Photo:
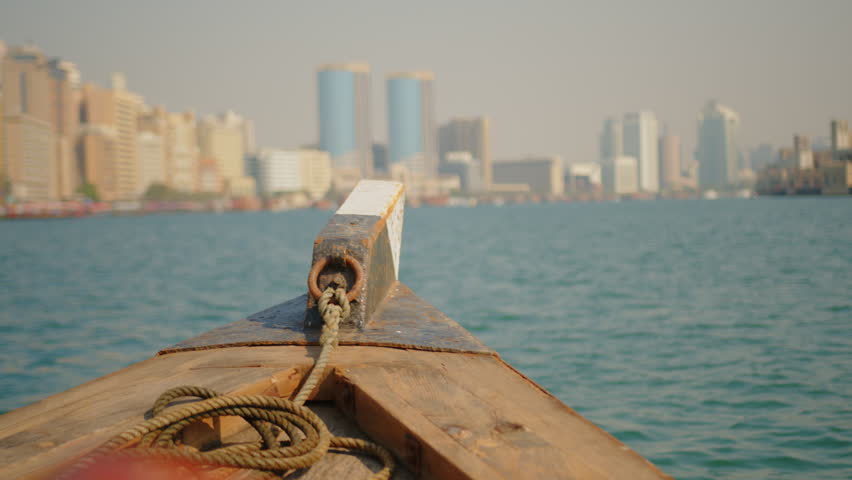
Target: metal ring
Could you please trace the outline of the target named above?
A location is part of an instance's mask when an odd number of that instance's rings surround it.
[[[365,283],[365,277],[363,269],[359,261],[350,255],[343,255],[343,262],[354,271],[355,277],[355,282],[351,289],[347,294],[347,299],[351,302],[356,300]],[[317,300],[322,294],[317,283],[318,277],[321,272],[327,265],[332,257],[323,257],[314,263],[309,273],[308,282],[309,293]]]

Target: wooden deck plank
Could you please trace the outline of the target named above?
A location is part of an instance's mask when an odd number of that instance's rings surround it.
[[[495,358],[481,355],[436,355],[423,352],[408,352],[410,358],[405,361],[349,367],[339,373],[342,382],[354,392],[342,396],[337,400],[345,411],[348,407],[366,432],[386,444],[403,458],[412,455],[412,447],[399,439],[413,438],[424,455],[434,457],[418,461],[426,478],[519,478],[650,479],[669,478],[646,460],[586,420]],[[370,411],[375,403],[387,410],[386,415],[397,422],[392,425],[370,421],[371,412],[362,416],[358,411],[365,403]],[[462,471],[453,473],[443,469],[444,464],[459,467]],[[355,396],[354,402],[345,396]],[[431,471],[441,465],[441,471]]]
[[[597,478],[651,479],[668,478],[646,460],[592,424],[493,355],[419,351],[374,347],[340,346],[330,361],[333,371],[320,390],[317,400],[335,400],[340,410],[354,418],[364,432],[395,452],[420,478]],[[290,396],[313,363],[319,347],[279,346],[271,347],[240,347],[173,353],[148,360],[28,406],[0,416],[0,478],[42,479],[51,468],[80,455],[141,419],[161,392],[177,385],[202,385],[227,393],[260,393]],[[239,419],[232,426],[223,420],[219,433],[225,436],[244,428]]]

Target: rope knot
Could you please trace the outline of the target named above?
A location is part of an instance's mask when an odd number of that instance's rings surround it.
[[[341,287],[334,289],[328,286],[317,301],[317,308],[324,322],[320,339],[320,345],[326,345],[330,344],[337,346],[337,339],[340,322],[349,317],[351,311],[351,307],[345,290]],[[335,303],[331,303],[333,299]]]

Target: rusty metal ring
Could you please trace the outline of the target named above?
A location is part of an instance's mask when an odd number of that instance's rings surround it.
[[[355,276],[355,280],[354,284],[347,294],[347,299],[351,302],[356,300],[365,283],[365,277],[363,268],[358,260],[349,255],[344,255],[342,259],[346,265],[354,271]],[[317,300],[322,294],[317,283],[318,276],[327,265],[332,257],[322,257],[313,265],[309,273],[308,282],[309,293]]]

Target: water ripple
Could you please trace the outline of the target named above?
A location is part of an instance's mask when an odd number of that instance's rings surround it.
[[[400,275],[407,284],[497,350],[508,361],[583,414],[679,479],[852,479],[852,338],[849,334],[852,284],[852,203],[847,199],[775,199],[757,200],[632,202],[617,204],[510,206],[499,208],[408,210]],[[170,215],[130,218],[93,218],[70,222],[0,222],[0,412],[18,407],[153,355],[158,349],[303,293],[313,238],[327,220],[326,212],[307,211],[278,214]]]

